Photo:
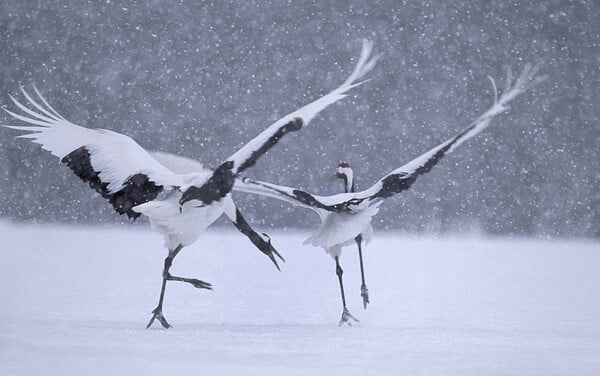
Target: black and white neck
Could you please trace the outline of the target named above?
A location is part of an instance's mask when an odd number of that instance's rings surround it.
[[[336,170],[336,177],[343,180],[344,188],[344,192],[347,193],[351,192],[355,192],[355,187],[354,182],[353,171],[350,166],[347,162],[340,162]]]

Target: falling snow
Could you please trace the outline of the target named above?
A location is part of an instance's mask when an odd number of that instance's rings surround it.
[[[17,95],[19,86],[35,83],[61,113],[76,123],[118,131],[134,137],[143,147],[186,155],[213,167],[277,118],[331,90],[349,73],[363,38],[372,39],[383,58],[367,83],[346,100],[318,116],[312,129],[286,139],[247,173],[256,178],[329,194],[341,189],[325,182],[341,159],[353,163],[359,188],[370,186],[375,180],[461,129],[492,102],[492,93],[487,74],[502,82],[508,67],[518,72],[526,62],[541,62],[549,80],[521,99],[487,133],[468,143],[402,196],[385,204],[374,227],[429,232],[482,231],[487,233],[588,236],[600,236],[600,175],[598,167],[600,136],[597,107],[600,26],[593,16],[600,11],[598,4],[584,1],[492,2],[340,2],[337,6],[324,2],[183,3],[178,1],[117,3],[92,1],[25,2],[8,0],[0,4],[1,77],[2,105],[10,108],[9,94]],[[107,205],[36,146],[14,141],[13,132],[4,130],[0,142],[0,192],[7,204],[0,207],[1,217],[42,221],[120,221]],[[292,209],[260,198],[239,196],[238,201],[245,213],[268,226],[300,227],[314,224]],[[13,122],[3,114],[2,123]]]
[[[277,119],[335,88],[351,71],[364,38],[374,41],[374,53],[384,53],[366,83],[315,118],[310,127],[287,137],[245,172],[250,177],[326,195],[341,192],[341,185],[326,183],[340,161],[348,161],[354,167],[357,189],[367,188],[381,177],[460,131],[494,102],[490,75],[502,89],[508,69],[519,73],[528,62],[541,64],[548,80],[521,97],[483,133],[464,144],[405,192],[385,202],[373,222],[376,235],[366,254],[371,304],[365,312],[361,306],[355,253],[347,252],[342,256],[351,312],[362,321],[353,328],[336,328],[341,311],[333,261],[318,248],[301,245],[303,233],[319,225],[315,214],[270,199],[235,193],[236,204],[254,226],[271,234],[275,245],[287,259],[280,274],[239,234],[216,227],[181,254],[173,268],[214,283],[214,292],[171,284],[164,312],[175,327],[171,331],[143,329],[156,302],[164,253],[159,236],[149,231],[143,218],[132,224],[115,214],[105,201],[39,146],[14,138],[18,132],[0,128],[0,285],[0,375],[75,374],[175,374],[186,373],[233,374],[484,375],[488,374],[565,375],[600,375],[599,247],[597,242],[580,238],[600,238],[600,3],[586,0],[496,1],[217,1],[213,2],[76,0],[37,1],[5,0],[0,2],[0,108],[15,109],[9,95],[20,97],[19,87],[35,84],[55,108],[69,120],[87,127],[109,129],[133,137],[143,148],[192,157],[213,168]],[[14,124],[16,120],[2,112],[0,124]]]

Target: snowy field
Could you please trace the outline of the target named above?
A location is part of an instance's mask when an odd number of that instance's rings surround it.
[[[175,259],[173,274],[201,279],[212,283],[215,291],[197,290],[189,285],[173,282],[168,285],[164,312],[173,329],[144,329],[158,298],[164,251],[161,238],[148,229],[128,226],[100,227],[41,226],[0,222],[0,375],[341,375],[600,375],[600,244],[589,241],[555,241],[466,237],[432,238],[379,233],[366,250],[366,274],[372,302],[366,311],[362,309],[358,263],[354,249],[342,257],[350,311],[362,321],[357,326],[337,328],[341,307],[333,261],[319,249],[301,245],[303,234],[272,233],[274,245],[288,258],[280,273],[236,231],[213,229]]]

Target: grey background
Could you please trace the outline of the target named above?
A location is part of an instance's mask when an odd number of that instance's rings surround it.
[[[549,80],[521,98],[483,134],[465,144],[415,184],[411,190],[386,202],[374,223],[375,227],[413,232],[483,231],[487,233],[550,236],[600,237],[600,134],[598,122],[600,48],[599,3],[590,1],[489,2],[407,1],[292,2],[78,1],[27,1],[5,0],[0,3],[0,106],[13,109],[7,94],[18,95],[19,85],[36,84],[54,107],[69,120],[85,126],[105,128],[128,134],[144,147],[189,156],[214,167],[277,118],[313,100],[339,85],[352,68],[363,38],[372,39],[383,56],[367,84],[355,90],[352,96],[326,110],[307,128],[286,138],[246,173],[253,177],[329,195],[342,187],[325,182],[341,159],[350,162],[356,171],[358,188],[365,188],[390,171],[458,132],[492,103],[488,74],[503,82],[508,66],[518,72],[526,62],[541,62]],[[0,128],[0,217],[14,220],[76,222],[125,222],[94,192],[39,146],[12,137],[18,132]],[[237,194],[236,201],[253,224],[269,227],[300,227],[317,225],[316,215],[273,200]],[[0,115],[2,125],[15,122],[5,113]]]

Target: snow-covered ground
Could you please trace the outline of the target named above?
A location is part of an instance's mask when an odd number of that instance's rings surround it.
[[[366,274],[372,302],[366,311],[362,309],[356,251],[348,249],[342,258],[350,311],[362,321],[353,327],[337,328],[341,307],[333,261],[319,249],[301,245],[303,234],[272,233],[274,244],[287,258],[281,273],[238,232],[212,229],[193,246],[185,249],[174,262],[173,273],[212,282],[215,291],[197,290],[189,285],[173,282],[168,285],[164,312],[173,329],[143,329],[158,299],[164,255],[161,238],[150,230],[137,227],[88,227],[29,225],[0,222],[0,375],[224,375],[600,375],[600,243],[588,241],[555,241],[467,237],[431,238],[379,233],[366,250]]]

